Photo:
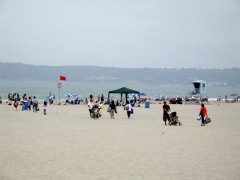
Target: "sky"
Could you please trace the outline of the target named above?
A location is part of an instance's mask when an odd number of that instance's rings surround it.
[[[36,65],[60,66],[81,65],[89,65],[107,67],[132,68],[218,68],[222,69],[236,67],[240,68],[240,0],[123,0],[119,1],[107,0],[0,0],[0,62],[13,62]]]

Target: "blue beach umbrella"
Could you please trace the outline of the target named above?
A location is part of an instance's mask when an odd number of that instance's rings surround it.
[[[142,92],[143,93],[138,94],[141,96],[147,96],[147,94],[146,94]]]
[[[64,96],[69,97],[77,97],[77,95],[75,94],[67,94]]]

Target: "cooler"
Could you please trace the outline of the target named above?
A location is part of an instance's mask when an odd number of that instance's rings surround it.
[[[149,108],[150,106],[150,102],[146,101],[145,104],[145,108]]]
[[[23,110],[28,110],[28,103],[29,102],[25,101],[23,102],[24,106]]]

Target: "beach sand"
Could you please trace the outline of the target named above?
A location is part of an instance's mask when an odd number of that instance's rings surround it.
[[[184,180],[201,179],[225,179],[231,180],[240,178],[240,103],[222,103],[214,102],[205,105],[212,122],[204,127],[200,127],[200,122],[196,120],[200,109],[200,105],[187,104],[179,105],[170,105],[172,110],[177,112],[183,126],[165,126],[162,120],[162,104],[150,104],[150,108],[140,107],[134,107],[134,114],[131,119],[127,119],[126,111],[119,107],[115,119],[111,119],[106,106],[101,111],[103,116],[97,120],[90,119],[87,105],[52,105],[47,107],[47,115],[43,115],[42,106],[37,114],[30,111],[15,111],[13,107],[4,104],[0,105],[0,180],[76,180],[119,180],[135,180],[180,179]]]

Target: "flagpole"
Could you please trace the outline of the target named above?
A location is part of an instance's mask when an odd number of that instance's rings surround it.
[[[60,76],[60,81],[62,82],[58,83],[59,93],[59,104],[57,105],[61,105],[60,98],[60,89],[62,86],[62,84],[65,80],[66,82],[66,77],[61,75]]]
[[[59,106],[60,104],[60,87],[59,89]]]
[[[57,85],[59,89],[59,101],[58,105],[61,105],[60,98],[60,89],[62,85],[61,81],[60,83],[57,84],[59,85]]]

